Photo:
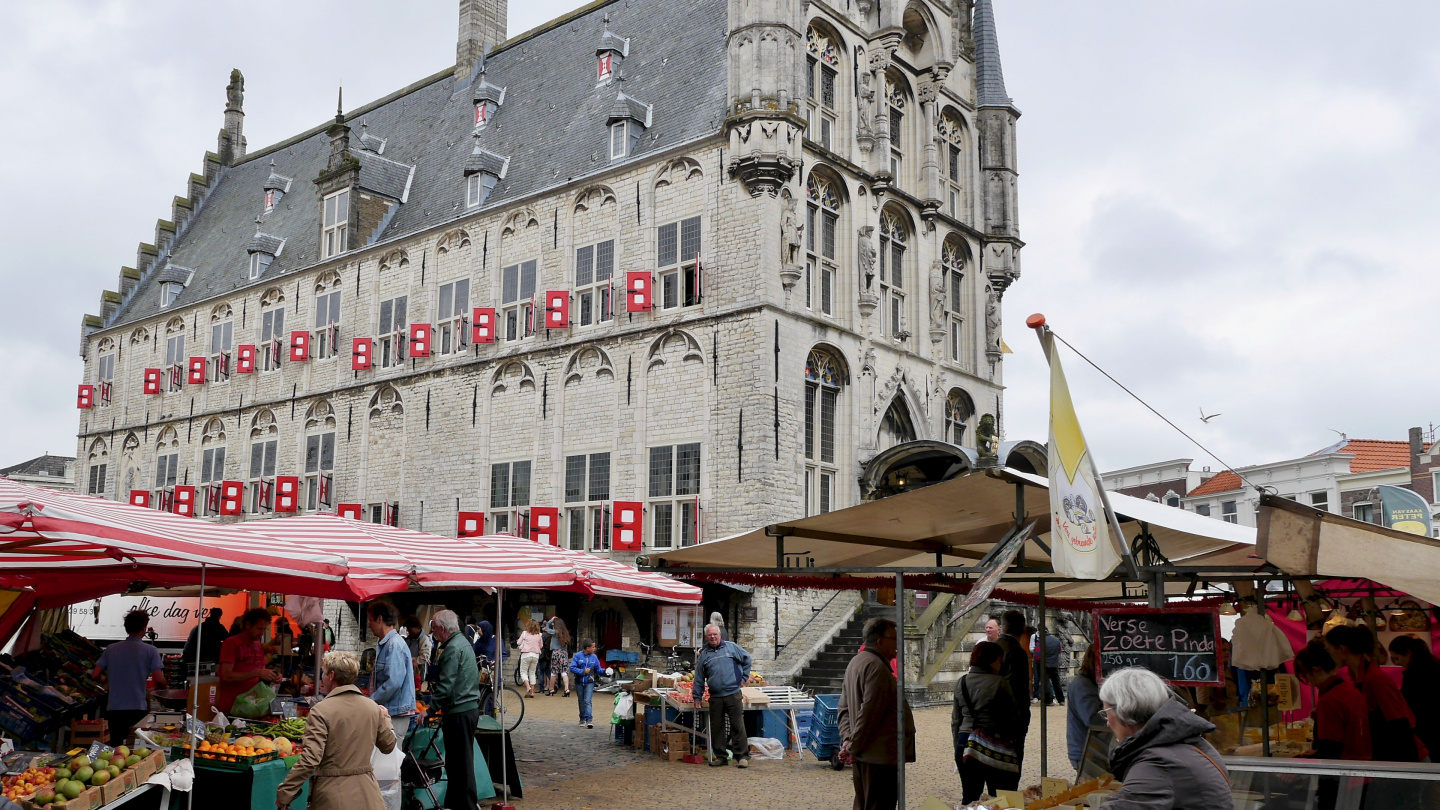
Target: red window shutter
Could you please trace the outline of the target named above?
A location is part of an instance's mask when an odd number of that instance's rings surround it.
[[[207,358],[202,356],[194,356],[189,358],[188,371],[188,384],[193,385],[202,385],[206,382],[207,366]]]
[[[410,325],[409,334],[409,356],[415,358],[421,358],[430,356],[431,344],[431,325],[426,323],[416,323]]]
[[[92,385],[84,384],[78,385],[77,402],[77,408],[82,409],[92,409],[93,395],[94,390]]]
[[[253,373],[255,368],[256,346],[252,344],[237,345],[236,352],[237,361],[236,364],[236,373]]]
[[[322,474],[319,477],[319,487],[318,497],[319,505],[328,507],[331,504],[333,487],[333,474]]]
[[[626,275],[626,298],[627,312],[642,312],[651,311],[653,304],[653,277],[649,271],[629,271]]]
[[[213,482],[206,487],[206,514],[213,516],[219,514],[220,510],[220,504],[221,484],[218,482]]]
[[[290,343],[290,352],[289,357],[292,362],[300,362],[307,361],[310,357],[310,333],[307,331],[292,331]]]
[[[143,394],[148,395],[155,395],[160,394],[162,375],[161,369],[156,368],[146,368],[143,373]]]
[[[172,502],[172,513],[182,516],[192,517],[196,516],[195,508],[196,502],[196,486],[175,486]]]
[[[643,506],[642,502],[622,501],[614,501],[612,512],[612,547],[617,550],[637,551],[641,550],[643,541]]]
[[[343,517],[355,520],[362,520],[363,510],[363,505],[358,503],[342,503],[337,506],[337,515]]]
[[[529,536],[531,540],[542,544],[559,545],[559,509],[555,507],[531,507],[529,515]]]
[[[151,495],[149,491],[141,490],[133,490],[130,494],[130,504],[135,506],[144,507],[149,507]]]
[[[352,339],[352,370],[368,370],[372,368],[373,348],[373,339],[368,337]]]
[[[568,290],[550,290],[545,293],[545,327],[551,329],[558,329],[569,328],[569,317],[570,295]]]
[[[220,504],[220,514],[224,516],[237,516],[243,514],[243,506],[245,483],[240,481],[223,481],[221,485]]]
[[[388,501],[384,503],[384,524],[393,527],[398,527],[398,519],[399,505],[398,501],[392,502]]]
[[[278,513],[294,513],[298,511],[299,480],[298,476],[278,476],[275,480],[275,506],[274,511]]]
[[[485,513],[480,511],[460,511],[458,515],[457,528],[457,538],[476,537],[483,536],[485,532]]]
[[[487,343],[494,343],[496,339],[495,325],[496,321],[496,310],[492,307],[478,307],[473,310],[472,342],[476,344]]]

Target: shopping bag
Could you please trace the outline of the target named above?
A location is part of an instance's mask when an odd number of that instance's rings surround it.
[[[269,714],[271,702],[277,695],[276,691],[266,683],[262,681],[236,698],[231,714],[239,717],[250,718],[258,718]]]
[[[624,721],[633,719],[634,713],[634,706],[632,694],[627,693],[621,693],[616,696],[612,716],[611,723],[617,725]]]
[[[748,737],[748,745],[751,758],[755,760],[784,760],[784,745],[780,740],[772,738]]]

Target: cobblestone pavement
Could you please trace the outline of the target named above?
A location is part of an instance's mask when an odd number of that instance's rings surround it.
[[[783,761],[756,762],[747,770],[665,762],[647,752],[616,744],[608,720],[612,701],[609,695],[595,695],[596,728],[577,727],[576,699],[556,697],[527,700],[526,717],[513,736],[526,796],[514,803],[523,810],[635,810],[697,808],[708,810],[752,810],[759,808],[810,810],[841,810],[852,806],[851,771],[836,772],[807,752]],[[907,769],[909,808],[919,808],[928,795],[959,804],[960,782],[954,771],[948,705],[916,711],[918,761]],[[1049,708],[1050,776],[1074,777],[1064,754],[1064,707]],[[1036,783],[1039,777],[1039,711],[1035,706],[1022,784]]]

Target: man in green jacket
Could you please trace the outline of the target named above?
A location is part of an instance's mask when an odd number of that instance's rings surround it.
[[[449,609],[435,614],[431,622],[431,631],[440,646],[437,677],[431,691],[432,707],[442,713],[441,728],[445,749],[447,784],[445,807],[449,810],[478,810],[478,798],[473,759],[475,732],[479,715],[479,674],[473,650],[461,633],[457,614]]]

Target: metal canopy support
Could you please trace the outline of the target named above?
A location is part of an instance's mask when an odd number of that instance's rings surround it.
[[[897,795],[898,799],[897,806],[902,809],[906,807],[906,782],[907,744],[905,724],[906,709],[905,690],[905,680],[906,676],[904,632],[905,622],[905,589],[903,573],[896,573],[895,578],[896,662],[897,716]]]
[[[1045,583],[1038,584],[1038,608],[1039,638],[1037,643],[1040,653],[1039,684],[1038,692],[1041,724],[1040,773],[1042,779],[1048,776],[1048,720],[1046,692],[1048,686],[1046,661],[1047,655],[1047,613],[1045,591]]]

